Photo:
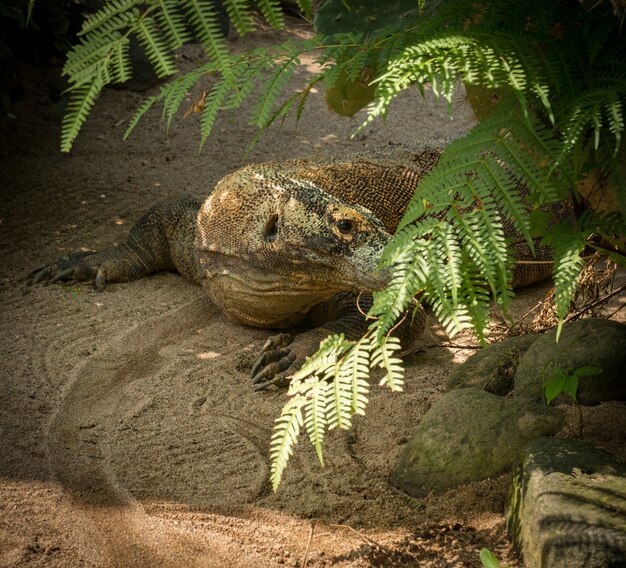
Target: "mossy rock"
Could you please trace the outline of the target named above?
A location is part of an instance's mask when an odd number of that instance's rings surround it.
[[[462,484],[487,478],[499,474],[511,466],[523,446],[532,438],[554,434],[562,428],[565,416],[560,410],[526,400],[518,400],[500,397],[476,388],[464,388],[448,392],[425,414],[407,445],[392,475],[392,483],[411,495],[420,496],[431,491],[442,491]]]
[[[626,465],[617,461],[605,452],[576,440],[551,438],[538,438],[528,444],[517,467],[507,504],[506,519],[509,533],[527,568],[596,568],[626,566]]]
[[[505,396],[513,389],[515,375],[519,361],[538,336],[533,334],[512,337],[491,345],[475,353],[464,363],[456,367],[450,375],[447,384],[447,390],[465,387],[476,387],[496,395]]]
[[[614,321],[601,319],[585,319],[565,325],[557,344],[555,329],[539,337],[528,349],[520,360],[514,380],[513,396],[539,401],[543,400],[544,381],[550,377],[553,369],[572,371],[585,366],[596,367],[603,370],[600,374],[581,378],[578,389],[577,399],[581,404],[592,405],[607,401],[626,400],[626,325]]]

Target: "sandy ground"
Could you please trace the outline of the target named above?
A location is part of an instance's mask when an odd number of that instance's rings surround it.
[[[200,154],[197,118],[177,119],[167,134],[158,111],[148,115],[126,143],[121,140],[126,121],[146,95],[124,90],[106,91],[69,156],[58,152],[61,105],[50,101],[49,87],[56,71],[25,73],[27,95],[12,109],[17,118],[1,120],[0,289],[0,566],[75,567],[301,566],[308,547],[307,566],[480,566],[478,551],[486,546],[512,567],[520,566],[507,540],[502,514],[508,474],[415,502],[390,487],[386,478],[416,423],[442,392],[449,370],[472,352],[433,347],[408,358],[406,393],[398,395],[373,388],[368,414],[350,432],[332,432],[326,446],[327,467],[321,468],[307,443],[298,447],[277,495],[269,487],[268,445],[273,422],[286,400],[284,392],[253,393],[248,376],[250,364],[269,332],[240,327],[225,320],[196,287],[174,274],[164,273],[136,282],[111,286],[100,294],[87,284],[26,288],[21,282],[28,270],[75,249],[99,247],[122,239],[134,221],[153,203],[188,193],[203,198],[219,178],[240,166],[253,132],[244,113],[225,114]],[[400,97],[386,125],[379,122],[354,139],[349,137],[359,120],[340,119],[326,109],[321,93],[314,93],[298,128],[291,122],[268,133],[249,155],[248,161],[276,160],[314,153],[346,153],[390,142],[443,138],[471,127],[472,117],[460,99],[454,122],[447,119],[445,107],[412,92]],[[237,43],[238,48],[266,44],[270,36],[261,34]],[[533,302],[546,287],[523,292],[521,302]],[[298,77],[312,71],[306,61]]]

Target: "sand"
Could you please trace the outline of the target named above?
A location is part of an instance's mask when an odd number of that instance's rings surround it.
[[[392,488],[386,479],[416,423],[443,391],[449,371],[473,351],[434,346],[407,357],[406,392],[396,395],[374,386],[367,414],[348,432],[333,432],[326,442],[326,466],[322,468],[308,442],[299,445],[276,495],[269,485],[268,445],[273,424],[287,398],[284,391],[253,393],[248,375],[252,360],[271,332],[241,327],[226,320],[198,288],[172,273],[161,273],[136,282],[112,285],[100,294],[87,283],[26,288],[22,279],[31,269],[71,251],[101,247],[122,240],[133,222],[153,203],[186,194],[205,197],[218,179],[249,161],[279,160],[316,153],[348,153],[391,142],[443,139],[469,129],[474,122],[460,92],[452,122],[444,105],[410,90],[398,99],[385,126],[381,121],[351,139],[360,118],[342,119],[327,111],[321,92],[313,92],[301,122],[271,129],[246,158],[245,149],[256,132],[243,111],[224,113],[202,151],[198,152],[198,116],[178,116],[167,133],[158,110],[146,116],[128,141],[121,141],[127,121],[142,100],[159,86],[144,93],[110,88],[102,96],[69,156],[58,152],[62,103],[52,100],[59,70],[24,69],[25,97],[11,110],[16,118],[0,120],[0,252],[0,342],[0,566],[93,567],[298,566],[326,566],[480,566],[478,551],[486,546],[511,567],[520,565],[505,534],[503,511],[509,474],[415,501]],[[274,41],[271,33],[262,33],[233,43],[242,50]],[[520,310],[544,294],[545,286],[521,293]],[[189,68],[198,50],[190,47],[180,65]],[[305,60],[297,80],[314,71],[314,63]],[[623,432],[618,428],[609,440],[623,448]],[[282,37],[304,33],[293,21]],[[442,342],[433,326],[425,343]]]

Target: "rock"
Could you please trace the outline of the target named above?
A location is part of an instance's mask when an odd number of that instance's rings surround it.
[[[626,465],[615,461],[609,454],[576,440],[549,438],[539,438],[530,442],[525,449],[511,488],[506,512],[507,528],[527,568],[543,567],[558,568],[593,568],[626,566]]]
[[[564,423],[564,413],[558,409],[552,408],[531,401],[503,398],[475,388],[464,388],[448,392],[426,413],[406,447],[392,475],[392,482],[410,495],[420,496],[432,490],[439,491],[454,487],[460,484],[487,478],[498,474],[512,465],[522,447],[532,438],[557,433]]]
[[[449,377],[447,385],[448,390],[464,387],[474,386],[493,394],[505,396],[512,390],[514,376],[520,359],[539,336],[532,334],[512,337],[491,345],[477,352],[464,363],[456,367]]]
[[[514,380],[513,396],[527,398],[538,401],[543,400],[543,381],[550,376],[551,369],[573,370],[585,366],[597,367],[603,370],[599,375],[580,378],[577,398],[580,403],[590,405],[612,400],[626,400],[626,325],[611,320],[595,319],[587,319],[564,325],[558,344],[556,340],[556,330],[552,330],[535,340],[520,360]]]

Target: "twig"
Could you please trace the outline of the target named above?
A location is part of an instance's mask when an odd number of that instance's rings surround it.
[[[333,528],[343,528],[347,529],[351,531],[357,535],[362,539],[367,542],[383,550],[383,546],[379,543],[362,533],[352,527],[348,525],[338,524],[329,524],[325,526]]]
[[[409,348],[400,352],[398,356],[403,357],[427,349],[442,348],[446,348],[466,350],[478,350],[483,347],[479,345],[461,345],[449,343],[444,343],[440,344],[432,343],[434,344],[422,345],[417,345],[419,346]]]
[[[443,347],[456,349],[460,349],[477,350],[482,349],[482,345],[461,345],[450,343],[444,343],[440,345]]]
[[[507,328],[501,335],[508,335],[512,329],[521,323],[527,317],[535,311],[540,308],[541,308],[545,301],[545,299],[540,301],[532,308],[520,317]],[[553,288],[550,292],[550,296],[553,292]]]
[[[301,566],[301,568],[306,568],[307,563],[308,561],[308,557],[313,537],[316,524],[317,523],[313,520],[311,523],[310,531],[307,543],[305,552]]]
[[[610,319],[620,311],[626,307],[626,304],[623,304],[620,306],[610,314],[608,315],[606,319]]]
[[[365,312],[364,312],[360,305],[360,300],[363,292],[364,291],[360,290],[356,300],[356,303],[357,309],[362,316],[367,320],[368,319],[373,319],[372,316],[367,316],[369,315]]]
[[[605,302],[612,297],[618,294],[626,289],[626,286],[623,286],[609,294],[585,306],[576,312],[570,315],[563,320],[563,323],[567,323],[573,319],[584,313]]]

